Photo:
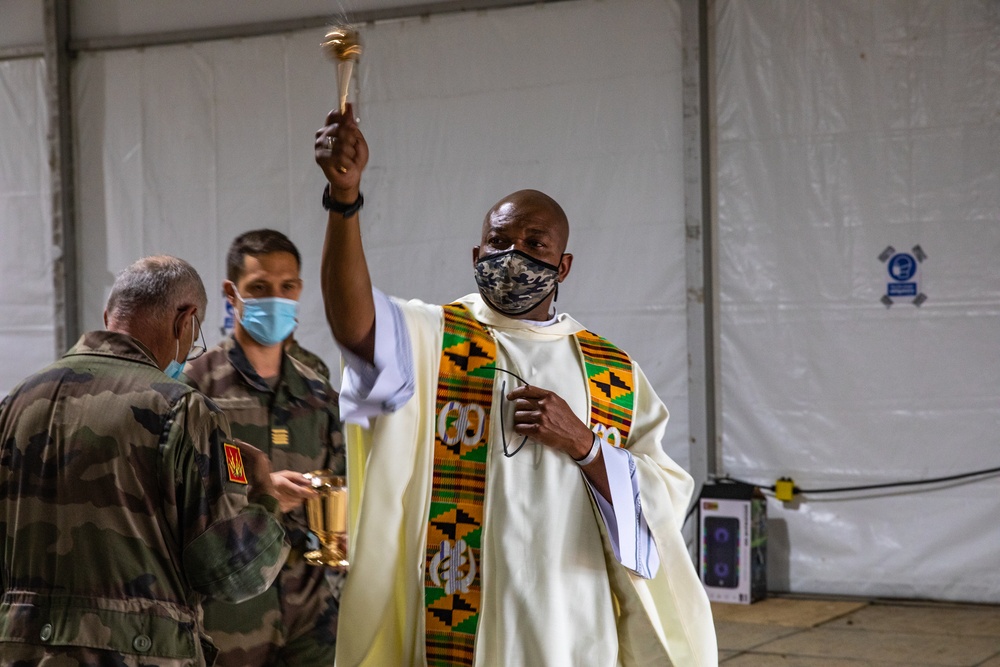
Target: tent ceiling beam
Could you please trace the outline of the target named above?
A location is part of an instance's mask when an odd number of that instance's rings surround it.
[[[332,14],[313,17],[251,23],[247,24],[175,31],[77,40],[70,41],[70,52],[106,51],[193,43],[229,39],[247,38],[313,29],[324,29],[332,26]],[[372,22],[471,11],[479,11],[510,8],[522,6],[552,4],[572,0],[459,0],[405,5],[384,9],[349,12],[344,16],[347,22],[358,25]]]

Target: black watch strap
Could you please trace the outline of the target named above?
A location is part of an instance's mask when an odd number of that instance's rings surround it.
[[[322,204],[325,209],[340,214],[345,218],[349,218],[355,215],[364,205],[364,199],[363,194],[359,192],[358,198],[352,204],[344,204],[331,199],[329,191],[329,183],[324,187],[322,199]]]

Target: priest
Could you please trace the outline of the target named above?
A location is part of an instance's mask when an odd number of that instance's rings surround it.
[[[570,275],[569,224],[563,209],[545,193],[524,189],[500,199],[487,213],[471,260],[477,291],[444,306],[393,299],[372,288],[360,233],[361,176],[368,160],[368,146],[349,109],[345,113],[331,112],[316,135],[315,158],[328,180],[321,201],[329,213],[321,273],[326,316],[345,359],[341,398],[341,419],[362,426],[347,447],[353,506],[351,573],[342,595],[337,665],[649,665],[716,666],[717,648],[709,603],[691,562],[680,528],[693,490],[692,478],[664,453],[661,442],[669,414],[637,364],[625,352],[554,307],[558,287]]]

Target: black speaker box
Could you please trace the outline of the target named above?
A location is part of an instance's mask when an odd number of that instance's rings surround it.
[[[699,502],[699,517],[700,547],[699,570],[701,579],[711,601],[747,604],[766,597],[766,499],[757,487],[735,482],[717,482],[704,485]]]

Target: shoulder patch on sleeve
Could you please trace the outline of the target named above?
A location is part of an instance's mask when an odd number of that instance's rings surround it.
[[[228,481],[248,485],[244,466],[239,448],[235,444],[228,442],[224,442],[224,449],[226,460],[228,477]]]

